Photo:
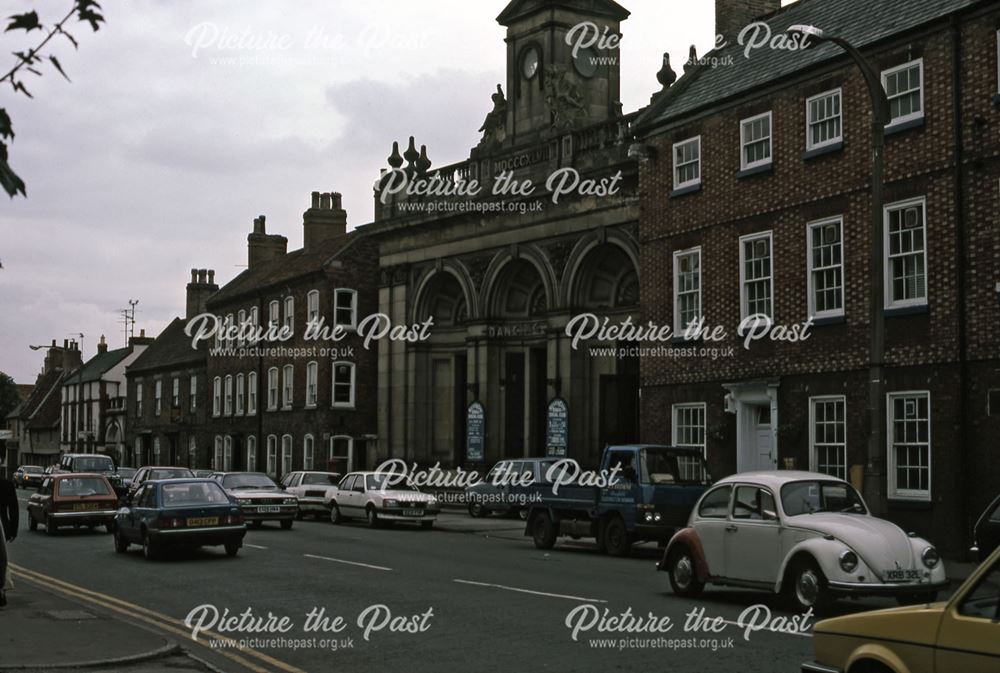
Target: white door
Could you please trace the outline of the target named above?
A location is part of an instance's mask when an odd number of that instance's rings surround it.
[[[758,470],[771,470],[775,469],[775,461],[773,455],[773,434],[770,425],[757,425],[755,432],[754,442],[755,448],[755,456]]]

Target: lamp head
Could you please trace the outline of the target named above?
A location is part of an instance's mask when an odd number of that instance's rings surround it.
[[[814,38],[817,40],[822,40],[826,38],[823,30],[815,26],[802,24],[795,24],[786,29],[786,33],[798,33],[808,37]]]

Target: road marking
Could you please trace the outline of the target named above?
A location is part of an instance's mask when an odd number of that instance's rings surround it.
[[[453,582],[462,584],[500,589],[515,592],[536,595],[546,597],[556,598],[593,603],[607,603],[608,601],[601,599],[588,598],[576,596],[537,591],[498,584],[458,579],[454,579]]]
[[[248,543],[243,543],[243,546],[246,547],[255,549],[264,550],[268,549],[268,547],[264,546],[256,545]]]
[[[383,571],[392,571],[392,568],[358,562],[351,561],[329,557],[309,554],[304,554],[304,557],[309,558],[333,562]]]
[[[74,599],[98,605],[136,620],[142,621],[187,640],[191,640],[191,632],[183,621],[111,596],[90,590],[28,569],[13,563],[9,565],[14,574],[27,581],[35,583],[40,589],[62,593]],[[251,648],[241,648],[234,639],[221,635],[209,630],[199,632],[199,638],[203,636],[225,645],[225,647],[213,647],[209,644],[197,641],[200,645],[233,661],[256,673],[273,673],[273,669],[260,666],[242,656],[233,653],[233,650],[254,658],[286,673],[307,673],[303,670]]]

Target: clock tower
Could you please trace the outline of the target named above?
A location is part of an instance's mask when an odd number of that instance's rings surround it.
[[[567,130],[605,121],[621,114],[620,91],[620,24],[630,13],[612,0],[512,0],[496,19],[507,28],[507,92],[505,130],[502,144],[508,147],[533,142]]]

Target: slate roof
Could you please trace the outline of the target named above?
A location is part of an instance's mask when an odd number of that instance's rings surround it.
[[[774,49],[765,46],[751,51],[749,58],[744,55],[745,45],[740,46],[735,38],[730,38],[729,45],[698,57],[702,59],[719,59],[717,68],[704,64],[683,75],[674,85],[657,95],[635,124],[640,135],[654,128],[757,88],[777,81],[827,61],[848,58],[840,48],[830,43],[815,44],[807,50],[794,51]],[[789,26],[798,24],[813,25],[830,34],[844,39],[861,49],[906,32],[963,9],[993,0],[800,0],[760,19],[770,27],[772,36],[784,33]],[[730,56],[733,64],[726,63]]]
[[[76,384],[99,380],[105,373],[118,364],[131,353],[132,348],[126,347],[121,349],[110,350],[103,353],[99,353],[71,373],[66,380],[66,384]]]
[[[181,318],[175,318],[137,358],[127,369],[128,375],[140,372],[202,365],[206,364],[207,342],[201,341],[197,350],[191,347],[191,338],[183,333],[187,322]]]
[[[56,369],[40,375],[29,397],[16,409],[17,417],[27,422],[28,427],[51,427],[59,418],[59,408],[61,401],[60,388],[64,374],[62,370]],[[8,417],[14,416],[14,411]],[[36,425],[36,422],[43,425]]]

